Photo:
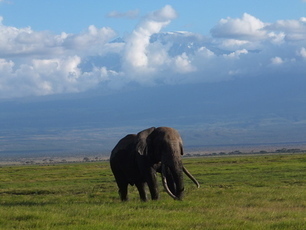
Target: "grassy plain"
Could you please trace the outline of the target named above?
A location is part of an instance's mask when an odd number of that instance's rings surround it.
[[[280,155],[259,155],[188,158],[183,159],[184,164],[201,183],[201,188],[197,190],[190,180],[185,179],[185,197],[183,201],[175,201],[162,191],[160,201],[140,202],[137,191],[135,187],[129,187],[130,201],[123,203],[119,201],[116,185],[109,166],[109,162],[98,162],[44,165],[4,166],[0,168],[0,229],[147,229],[306,229],[306,154]]]

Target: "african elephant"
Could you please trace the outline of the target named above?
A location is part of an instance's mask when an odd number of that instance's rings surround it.
[[[159,194],[157,185],[156,172],[160,172],[162,175],[162,180],[164,188],[171,197],[178,200],[182,199],[184,190],[183,179],[183,171],[199,188],[199,184],[197,181],[182,164],[181,157],[183,154],[183,147],[182,140],[179,134],[174,128],[164,127],[155,128],[153,127],[142,131],[137,134],[130,134],[121,139],[112,151],[110,159],[111,168],[116,180],[119,190],[120,197],[122,201],[127,201],[127,190],[128,184],[136,186],[139,192],[140,198],[142,201],[146,201],[145,184],[147,184],[149,188],[152,200],[156,200],[159,198]]]

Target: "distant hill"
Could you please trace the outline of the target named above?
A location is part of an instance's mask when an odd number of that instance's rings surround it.
[[[231,81],[195,84],[142,87],[135,86],[111,93],[106,93],[101,89],[83,93],[40,97],[4,100],[0,101],[1,110],[0,115],[0,154],[8,153],[9,154],[26,153],[48,154],[52,152],[74,153],[79,152],[108,152],[122,136],[128,133],[135,133],[145,128],[153,126],[171,126],[178,129],[182,134],[186,147],[220,145],[301,142],[305,141],[306,133],[306,107],[305,80],[301,77],[296,77],[292,81],[287,78],[262,78],[238,79]]]

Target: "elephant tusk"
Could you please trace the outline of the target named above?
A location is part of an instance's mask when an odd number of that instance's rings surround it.
[[[166,191],[173,199],[178,200],[178,196],[177,198],[170,190],[167,184],[167,180],[165,176],[166,174],[166,167],[163,163],[162,168],[162,174],[161,172],[162,177],[162,181],[164,188]]]
[[[192,175],[183,165],[183,170],[186,175],[196,184],[197,188],[200,188],[200,184],[199,183]]]

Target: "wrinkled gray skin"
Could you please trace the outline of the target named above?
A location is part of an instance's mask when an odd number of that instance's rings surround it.
[[[119,194],[122,201],[126,201],[128,199],[127,192],[128,184],[136,186],[139,192],[140,198],[143,201],[147,201],[145,190],[145,184],[147,184],[149,188],[152,200],[157,200],[159,197],[159,193],[157,185],[156,172],[160,172],[162,175],[164,188],[171,197],[177,200],[182,200],[184,190],[183,177],[183,171],[199,188],[199,184],[193,176],[182,166],[181,155],[183,155],[183,149],[182,140],[179,134],[174,128],[164,127],[155,128],[153,127],[142,131],[137,134],[130,134],[121,139],[112,151],[110,159],[111,168],[116,180],[119,190]]]

